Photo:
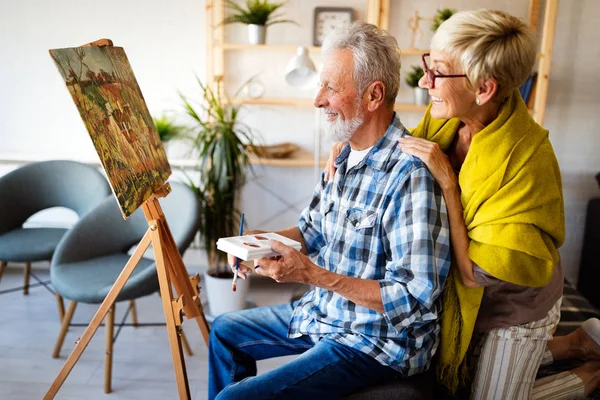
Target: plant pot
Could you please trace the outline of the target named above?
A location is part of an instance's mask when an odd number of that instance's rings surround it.
[[[224,313],[234,311],[238,311],[246,308],[249,285],[249,280],[238,279],[236,284],[238,289],[234,293],[231,288],[232,280],[232,275],[220,277],[215,277],[212,271],[205,274],[205,286],[210,313],[213,318]]]
[[[429,104],[429,97],[428,90],[423,88],[416,87],[415,89],[414,87],[414,103],[417,105],[421,106],[425,106]]]
[[[266,26],[260,25],[248,24],[248,35],[249,43],[254,45],[265,44],[266,38]]]

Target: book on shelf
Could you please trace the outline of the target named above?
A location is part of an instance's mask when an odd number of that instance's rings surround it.
[[[537,72],[533,72],[529,77],[519,88],[519,90],[524,101],[527,105],[529,109],[533,107],[533,102],[535,98],[536,87],[537,81],[537,76],[538,76]]]

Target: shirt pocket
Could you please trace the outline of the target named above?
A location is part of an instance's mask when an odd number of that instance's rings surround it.
[[[357,208],[349,208],[346,213],[346,219],[350,227],[354,227],[355,230],[365,230],[374,228],[376,224],[378,217],[377,211],[373,210]]]
[[[348,275],[368,279],[373,279],[377,278],[376,268],[379,264],[379,258],[381,244],[378,217],[378,212],[373,209],[367,209],[355,207],[347,209],[345,218],[346,226],[344,232],[345,236],[343,254],[350,260],[352,267]]]

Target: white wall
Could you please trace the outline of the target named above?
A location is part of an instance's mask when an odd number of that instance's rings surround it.
[[[16,167],[18,163],[6,162],[12,159],[68,158],[87,161],[98,160],[81,120],[47,51],[51,48],[75,46],[106,37],[125,48],[151,113],[155,115],[167,110],[179,109],[178,90],[191,95],[197,93],[194,74],[204,78],[205,64],[205,0],[158,1],[108,0],[103,2],[58,0],[50,1],[28,1],[0,0],[0,174]],[[549,130],[563,172],[567,227],[567,241],[561,250],[567,276],[574,279],[577,275],[587,200],[600,192],[592,176],[600,170],[599,99],[598,93],[600,50],[597,28],[600,24],[600,0],[564,0],[560,2],[545,127]],[[255,175],[245,189],[243,206],[250,228],[276,228],[295,223],[299,211],[307,202],[314,183],[313,168],[256,167]],[[292,141],[310,149],[313,143],[314,112],[311,108],[249,107],[245,110],[246,122],[259,129],[266,143]],[[312,97],[310,92],[294,93],[283,81],[283,71],[291,54],[272,52],[261,54],[238,52],[226,55],[228,89],[231,93],[248,77],[257,73],[267,86],[266,96]],[[529,0],[392,0],[390,32],[398,38],[401,48],[409,43],[408,20],[416,8],[424,17],[440,7],[463,9],[486,7],[502,9],[526,19]],[[276,25],[268,31],[268,44],[310,45],[312,41],[312,11],[315,6],[351,6],[364,18],[366,0],[292,0],[284,11],[302,26]],[[243,27],[231,26],[227,28],[228,40],[244,42]],[[421,118],[419,113],[402,112],[401,116],[407,126],[413,126]],[[427,22],[422,22],[423,37],[418,47],[426,47],[431,35]],[[419,62],[419,56],[403,56],[403,70]],[[410,101],[410,94],[403,82],[399,99]],[[295,206],[290,208],[275,199],[273,193]],[[324,138],[324,147],[330,143]]]
[[[48,49],[77,46],[102,38],[111,38],[116,45],[125,48],[151,113],[160,113],[178,104],[177,90],[189,91],[195,73],[203,77],[205,72],[204,9],[204,1],[182,0],[173,1],[147,0],[141,2],[129,0],[84,1],[58,0],[49,1],[37,0],[16,1],[0,0],[0,86],[2,93],[0,100],[0,157],[24,155],[47,158],[97,159],[93,146],[70,96],[48,53]]]

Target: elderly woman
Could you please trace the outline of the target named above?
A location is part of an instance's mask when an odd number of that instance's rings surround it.
[[[560,317],[563,277],[558,250],[565,237],[563,201],[559,167],[546,131],[532,119],[517,89],[531,73],[536,57],[534,34],[519,19],[499,11],[479,10],[458,13],[442,24],[432,39],[430,53],[423,55],[425,74],[418,85],[429,90],[432,102],[419,126],[399,141],[402,150],[423,160],[442,189],[448,207],[454,263],[444,294],[444,310],[437,372],[441,381],[453,391],[463,383],[470,367],[472,399],[581,398],[595,389],[600,379],[600,361],[590,361],[575,370],[535,381],[540,364],[571,357],[583,357],[600,360],[600,320],[590,320],[571,335],[550,340]],[[332,151],[332,157],[342,148],[339,144]]]

